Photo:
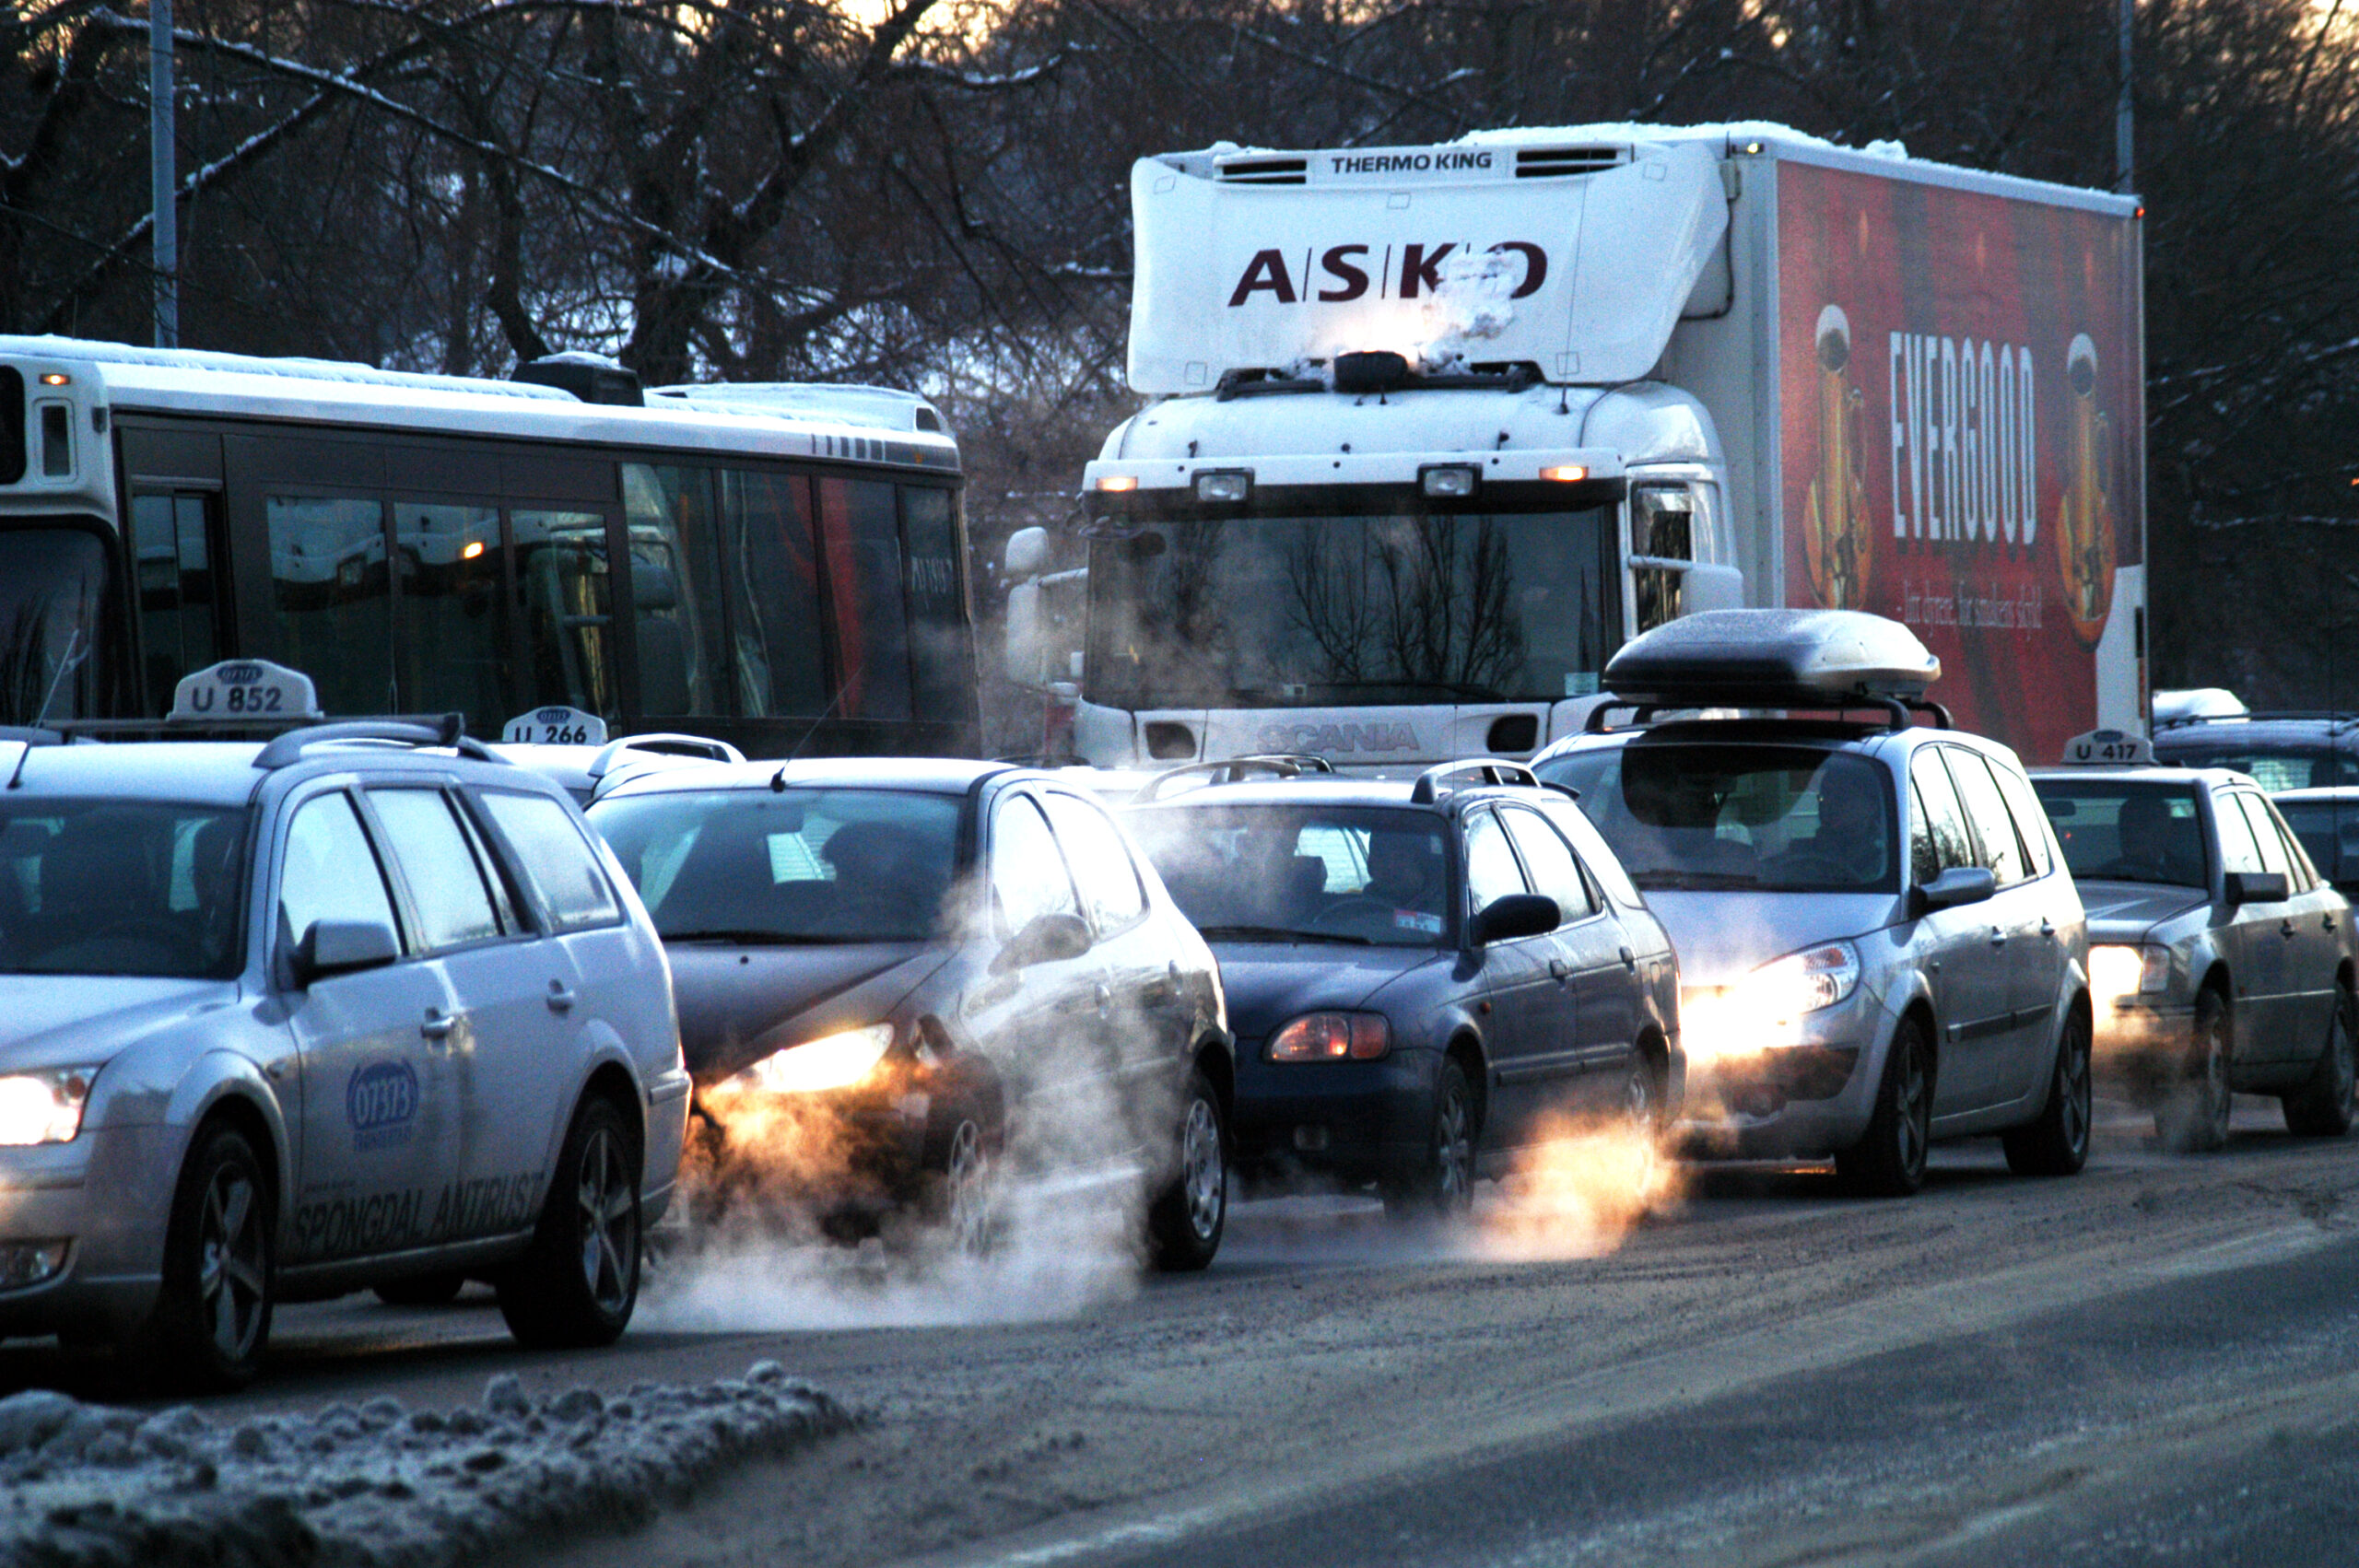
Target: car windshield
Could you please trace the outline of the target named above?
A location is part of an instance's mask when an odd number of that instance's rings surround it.
[[[588,817],[613,848],[665,940],[784,943],[925,941],[939,930],[957,872],[962,798],[915,791],[848,788],[790,788],[782,791],[740,790],[675,791],[612,799],[592,807]]]
[[[1323,942],[1352,945],[1435,947],[1448,936],[1450,883],[1442,822],[1431,813],[1381,808],[1240,805],[1149,809],[1131,813],[1127,823],[1154,862],[1174,900],[1208,940],[1236,942]]]
[[[239,970],[247,814],[243,808],[115,799],[14,799],[0,807],[0,970],[20,974],[228,978]]]
[[[2195,789],[2189,785],[2041,777],[2033,783],[2055,829],[2071,872],[2076,879],[2121,881],[2199,888],[2208,885],[2208,863]]]
[[[1626,745],[1578,752],[1543,764],[1536,770],[1543,779],[1577,789],[1579,803],[1640,889],[1842,892],[1897,891],[1895,815],[1888,775],[1881,766],[1851,754],[1770,744],[1646,744],[1643,739]]]
[[[2339,884],[2359,882],[2359,799],[2290,801],[2280,799],[2275,802],[2283,817],[2300,840],[2318,871]]]
[[[2359,755],[2321,744],[2256,744],[2247,741],[2224,739],[2213,743],[2193,740],[2166,741],[2156,747],[2158,757],[2175,766],[2227,768],[2250,775],[2266,791],[2359,784]]]

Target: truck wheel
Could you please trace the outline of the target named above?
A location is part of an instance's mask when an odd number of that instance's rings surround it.
[[[1904,1197],[1917,1193],[1923,1182],[1929,1153],[1933,1076],[1931,1054],[1921,1024],[1912,1017],[1903,1019],[1893,1038],[1868,1129],[1857,1144],[1837,1154],[1837,1175],[1855,1191],[1866,1196]]]
[[[2225,1142],[2233,1102],[2226,1077],[2233,1027],[2227,1004],[2218,991],[2208,989],[2198,995],[2194,1016],[2193,1043],[2177,1078],[2165,1083],[2154,1114],[2157,1134],[2165,1148],[2177,1153],[2215,1150]]]
[[[2010,1169],[2023,1176],[2071,1176],[2084,1166],[2089,1149],[2093,1117],[2091,1066],[2092,1030],[2087,1018],[2076,1009],[2069,1018],[2060,1041],[2047,1102],[2036,1121],[2005,1133],[2001,1141]]]
[[[244,1134],[217,1121],[200,1128],[176,1188],[168,1227],[158,1299],[144,1337],[142,1371],[148,1381],[201,1391],[227,1390],[244,1386],[258,1373],[268,1337],[275,1299],[275,1198],[261,1163]]]
[[[1180,1128],[1178,1173],[1153,1203],[1148,1214],[1148,1236],[1154,1267],[1167,1272],[1196,1271],[1206,1268],[1216,1255],[1225,1227],[1227,1184],[1226,1129],[1217,1096],[1201,1072],[1191,1074]]]
[[[635,1310],[641,1264],[640,1156],[636,1138],[622,1113],[606,1098],[592,1097],[579,1106],[564,1143],[528,1255],[502,1272],[497,1281],[499,1304],[513,1337],[535,1349],[593,1347],[611,1343],[620,1336]]]
[[[1454,1059],[1443,1059],[1437,1084],[1434,1111],[1424,1167],[1406,1176],[1385,1183],[1382,1190],[1387,1217],[1402,1222],[1452,1220],[1465,1215],[1471,1208],[1476,1130],[1472,1094],[1463,1070]]]
[[[2311,1076],[2301,1089],[2282,1098],[2283,1114],[2289,1130],[2300,1137],[2341,1138],[2350,1129],[2354,1118],[2354,1101],[2359,1099],[2359,1000],[2347,985],[2339,985],[2326,1042]]]

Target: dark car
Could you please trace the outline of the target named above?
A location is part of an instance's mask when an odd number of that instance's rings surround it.
[[[809,1188],[831,1231],[868,1229],[914,1206],[950,1223],[968,1246],[982,1240],[991,1170],[1024,1111],[1065,1165],[1149,1172],[1149,1246],[1163,1268],[1203,1268],[1218,1249],[1227,1198],[1226,1135],[1235,1078],[1218,977],[1211,954],[1114,820],[1087,794],[1038,771],[959,760],[840,759],[676,767],[624,781],[590,812],[649,907],[673,965],[684,1051],[722,1181],[783,1180]]]
[[[1240,1165],[1261,1174],[1300,1168],[1379,1188],[1395,1215],[1447,1213],[1467,1203],[1473,1178],[1503,1170],[1519,1147],[1551,1136],[1567,1117],[1634,1116],[1649,1128],[1677,1108],[1684,1089],[1675,961],[1663,932],[1573,802],[1515,764],[1485,762],[1437,767],[1412,783],[1300,776],[1274,783],[1215,784],[1133,808],[1129,821],[1173,894],[1217,954],[1238,1044],[1235,1129]]]
[[[2241,715],[2188,717],[2156,722],[2152,742],[2156,762],[2176,766],[2224,768],[2248,775],[2267,791],[2359,785],[2359,715],[2319,712],[2258,712]]]
[[[2234,1092],[2279,1096],[2288,1128],[2299,1135],[2339,1138],[2352,1126],[2359,1069],[2359,1000],[2354,1000],[2354,958],[2359,949],[2347,900],[2319,875],[2299,840],[2249,777],[2224,769],[2135,766],[2045,768],[2032,777],[2088,912],[2097,1059],[2152,1106],[2163,1141],[2181,1150],[2217,1147],[2226,1136]]]
[[[2359,898],[2359,786],[2281,790],[2273,796],[2273,803],[2307,851],[2314,865],[2347,898]]]

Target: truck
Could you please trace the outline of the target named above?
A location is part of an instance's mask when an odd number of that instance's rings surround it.
[[[2083,731],[2141,728],[2145,709],[2142,216],[2137,198],[1944,166],[1885,144],[1852,150],[1773,124],[1506,129],[1440,146],[1285,152],[1223,146],[1142,158],[1132,172],[1136,257],[1126,373],[1145,402],[1086,467],[1074,520],[1087,564],[1051,574],[1048,536],[1024,530],[1009,541],[1008,668],[1067,719],[1071,751],[1096,766],[1134,767],[1267,754],[1317,754],[1347,769],[1396,774],[1469,754],[1524,757],[1588,722],[1607,659],[1628,638],[1684,613],[1738,605],[1868,610],[1907,624],[1942,661],[1954,720],[2045,762]]]

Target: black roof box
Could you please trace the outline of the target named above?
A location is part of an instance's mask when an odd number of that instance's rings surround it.
[[[1662,708],[1825,706],[1843,698],[1919,697],[1941,676],[1941,663],[1905,626],[1862,611],[1731,609],[1704,612],[1672,621],[1633,639],[1607,662],[1602,685],[1614,696],[1631,703]]]

